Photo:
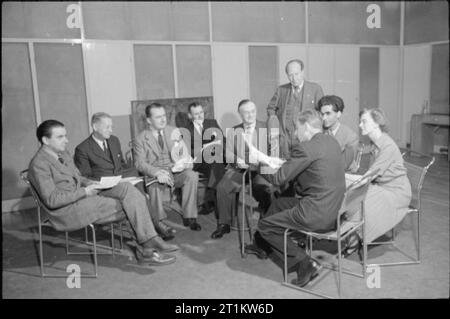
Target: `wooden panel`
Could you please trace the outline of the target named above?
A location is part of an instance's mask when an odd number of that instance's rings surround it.
[[[449,44],[440,44],[438,45],[433,45],[432,48],[431,80],[430,87],[430,109],[431,113],[444,114],[449,114],[449,77]]]
[[[244,45],[213,44],[213,74],[214,92],[215,114],[220,126],[224,129],[235,125],[241,122],[240,118],[237,112],[237,107],[240,100],[249,98],[248,67],[248,48]]]
[[[448,29],[448,11],[449,9],[447,1],[405,1],[405,44],[418,43],[449,40]]]
[[[80,29],[76,28],[68,28],[67,23],[67,19],[71,13],[65,12],[68,6],[77,2],[2,2],[2,37],[21,38],[80,38]]]
[[[185,2],[170,2],[172,13],[173,35],[172,39],[178,41],[186,40],[195,41],[209,41],[209,28],[208,5],[206,2],[191,2],[187,1]]]
[[[67,44],[53,44],[39,43],[35,45],[35,57],[42,121],[49,119],[56,119],[62,121],[65,125],[67,129],[69,142],[68,147],[70,152],[87,136],[89,131],[83,65],[81,45]]]
[[[134,45],[134,55],[137,97],[139,99],[174,98],[175,96],[172,56],[172,48],[168,45]]]
[[[309,2],[309,43],[375,44],[394,44],[398,45],[400,40],[400,2],[370,2]],[[372,29],[367,28],[366,20],[371,15],[366,10],[369,4],[376,4],[380,7],[381,27]]]
[[[360,109],[378,107],[379,103],[378,96],[379,98],[379,48],[360,48]]]
[[[126,7],[124,2],[87,2],[82,3],[83,20],[85,32],[85,37],[88,39],[112,39],[116,40],[123,39],[131,39],[131,29],[132,25],[128,17],[128,11],[126,11]]]
[[[305,66],[305,76],[308,77],[308,72],[309,66],[306,59],[306,45],[278,45],[278,74],[279,72],[278,81],[279,85],[289,82],[286,75],[285,68],[287,62],[293,59],[300,59],[304,62]]]
[[[341,122],[349,126],[352,130],[358,134],[359,130],[358,126],[359,122],[359,48],[336,47],[334,50],[335,56],[334,60],[335,62],[335,86],[334,94],[340,96],[344,101],[345,108],[341,120]]]
[[[210,46],[199,46],[177,45],[176,48],[177,73],[178,85],[178,96],[181,97],[208,96],[212,95],[211,55]]]
[[[273,94],[274,88],[278,85],[277,48],[274,46],[249,46],[249,67],[250,89],[250,98],[255,102],[257,109],[257,119],[261,121],[267,121],[267,106]]]
[[[309,73],[308,80],[319,83],[321,85],[325,95],[334,94],[335,90],[334,89],[334,50],[329,47],[313,46],[309,46]]]
[[[410,141],[410,128],[411,116],[414,114],[421,114],[424,103],[429,100],[431,56],[431,50],[430,46],[411,46],[404,48],[404,68],[403,72],[404,86],[402,91],[403,93],[403,100],[402,133],[401,137],[403,141],[408,142]]]
[[[304,3],[248,2],[235,2],[231,3],[221,2],[212,2],[212,11],[213,37],[214,41],[247,42],[291,42],[298,43],[305,42]]]
[[[389,121],[389,134],[398,144],[402,144],[401,137],[401,121],[399,115],[400,114],[399,109],[401,107],[399,104],[399,91],[400,63],[400,52],[399,48],[394,48],[382,47],[380,50],[380,62],[379,85],[379,106],[384,110]]]
[[[38,148],[38,144],[35,134],[36,125],[30,66],[28,54],[28,48],[27,44],[16,44],[2,43],[2,200],[22,197],[25,193],[26,187],[19,179],[19,172],[27,168],[30,160]]]
[[[131,113],[130,106],[130,101],[136,98],[132,86],[133,79],[132,70],[133,66],[131,62],[132,58],[132,45],[127,43],[99,43],[92,42],[85,44],[85,55],[89,81],[89,90],[91,105],[91,114],[102,111],[114,115],[123,115]]]

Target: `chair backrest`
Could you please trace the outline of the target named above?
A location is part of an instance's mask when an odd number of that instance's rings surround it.
[[[49,220],[49,215],[46,208],[45,204],[41,201],[40,197],[35,188],[29,180],[28,177],[28,169],[27,169],[20,172],[20,178],[27,184],[30,189],[32,196],[38,207],[38,217],[40,221],[43,221],[42,217],[45,220]],[[40,214],[43,213],[44,217]]]
[[[404,158],[406,154],[417,154],[423,158],[428,159],[427,162],[421,165],[415,164],[405,159],[404,161],[404,165],[407,170],[407,175],[411,185],[412,196],[410,206],[420,209],[421,202],[420,200],[421,196],[421,192],[425,177],[428,170],[435,160],[435,158],[419,153],[415,152],[413,153],[411,152],[403,153]]]

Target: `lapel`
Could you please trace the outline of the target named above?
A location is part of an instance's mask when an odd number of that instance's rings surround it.
[[[108,141],[108,145],[110,149],[111,155],[114,165],[115,168],[120,168],[119,157],[117,156],[121,153],[120,152],[119,146],[112,137]]]
[[[40,152],[42,157],[52,164],[51,165],[62,175],[66,175],[70,178],[73,178],[76,184],[79,185],[80,180],[80,176],[78,175],[76,171],[69,166],[64,165],[61,163],[46,151],[45,150],[41,148]],[[62,154],[63,159],[68,163],[70,161],[70,157],[67,152],[66,152]]]
[[[172,134],[174,129],[168,125],[164,128],[164,139],[168,147],[169,155],[171,152],[169,151],[171,151],[174,145],[174,142],[172,138]],[[174,136],[173,138],[175,138]]]
[[[93,153],[105,160],[105,161],[112,162],[111,158],[104,152],[98,144],[94,139],[93,140],[92,134],[89,139],[90,147]],[[108,146],[110,146],[109,144]]]
[[[151,130],[149,129],[145,131],[145,137],[144,135],[147,144],[152,151],[156,154],[159,155],[160,153],[160,151],[157,141],[153,135]]]

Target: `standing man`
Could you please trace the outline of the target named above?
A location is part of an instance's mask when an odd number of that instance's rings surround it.
[[[193,170],[201,174],[208,179],[207,190],[205,193],[205,202],[203,206],[204,213],[208,213],[214,210],[216,197],[215,192],[218,183],[222,178],[225,172],[225,166],[223,162],[223,133],[216,120],[214,119],[204,119],[204,109],[202,105],[196,102],[192,102],[188,107],[188,115],[190,120],[186,128],[187,128],[190,134],[190,141],[191,156],[197,159],[194,161]],[[209,159],[204,157],[201,149],[205,144],[222,139],[220,145],[213,145],[214,149],[211,151],[211,155],[218,155],[216,156],[222,160],[219,162],[210,162]],[[220,152],[220,154],[215,154],[215,152]]]
[[[145,112],[147,121],[149,128],[140,133],[136,138],[134,146],[135,160],[135,166],[139,172],[155,180],[155,182],[149,185],[147,190],[151,200],[152,210],[157,212],[160,220],[165,220],[167,216],[163,208],[163,199],[164,191],[167,187],[174,188],[182,188],[182,194],[183,224],[192,230],[197,231],[201,230],[201,226],[197,222],[197,199],[198,173],[192,170],[192,159],[189,155],[187,148],[178,129],[167,124],[165,108],[160,103],[152,103],[146,107]]]
[[[275,185],[280,186],[291,181],[294,181],[295,197],[282,197],[275,200],[270,207],[266,215],[259,221],[254,243],[246,247],[247,253],[253,253],[262,259],[267,253],[274,252],[282,261],[284,242],[283,235],[286,228],[320,232],[326,232],[335,229],[338,212],[342,204],[346,187],[345,182],[344,165],[340,148],[335,139],[328,135],[322,133],[322,120],[319,113],[314,110],[306,110],[299,114],[296,124],[296,135],[299,141],[296,151],[298,156],[289,160],[273,175],[261,175]],[[289,238],[287,244],[287,261],[288,269],[296,271],[298,276],[295,285],[304,286],[315,277],[321,267],[319,263],[308,256],[303,248],[299,247]]]
[[[129,183],[120,183],[110,189],[98,190],[98,184],[82,176],[74,164],[72,157],[66,149],[68,141],[64,124],[55,120],[46,120],[38,126],[36,134],[41,146],[31,161],[29,167],[28,177],[31,183],[36,190],[49,213],[49,220],[56,229],[62,231],[68,231],[82,228],[90,224],[105,221],[110,221],[119,211],[123,210],[134,231],[137,242],[137,258],[143,260],[152,265],[165,265],[175,261],[175,257],[160,253],[178,250],[177,246],[165,243],[156,233],[150,216],[144,196],[134,187]]]
[[[285,71],[290,83],[279,86],[275,92],[267,107],[268,117],[275,115],[278,117],[280,124],[280,134],[281,156],[287,159],[291,158],[291,153],[293,146],[297,141],[294,133],[295,129],[295,125],[294,120],[301,111],[308,109],[315,109],[319,100],[323,95],[323,90],[319,84],[304,80],[304,65],[302,60],[295,59],[290,61],[286,64]]]
[[[76,147],[74,158],[75,163],[82,175],[90,179],[99,180],[104,176],[113,176],[122,175],[122,177],[130,177],[139,175],[137,171],[134,167],[128,167],[123,157],[120,142],[118,138],[112,134],[112,119],[110,115],[104,112],[94,113],[91,120],[91,124],[93,131],[91,135]],[[159,219],[155,211],[150,210],[155,227],[158,232],[164,240],[169,240],[174,238],[175,230]],[[143,181],[134,185],[146,197]]]
[[[217,187],[217,201],[218,223],[217,229],[210,235],[214,239],[220,238],[225,234],[230,232],[231,227],[233,207],[235,204],[235,195],[241,190],[242,184],[242,175],[247,168],[252,177],[253,195],[258,202],[262,212],[266,210],[270,204],[273,192],[272,185],[257,173],[257,168],[256,163],[250,157],[249,148],[243,142],[242,134],[247,135],[252,144],[261,151],[265,153],[267,149],[267,129],[265,123],[256,120],[256,105],[251,101],[246,99],[241,101],[238,106],[238,112],[243,122],[227,131],[226,148],[226,160],[228,164],[226,170],[225,174]],[[249,197],[246,202],[254,206],[258,205],[255,200]]]
[[[326,95],[321,98],[318,103],[318,107],[323,119],[324,133],[335,137],[339,144],[343,155],[346,170],[353,171],[352,165],[356,154],[359,141],[358,135],[347,126],[341,123],[339,119],[342,115],[344,108],[344,102],[339,96],[333,95]]]

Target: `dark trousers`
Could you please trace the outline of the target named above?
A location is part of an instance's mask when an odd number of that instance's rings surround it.
[[[258,230],[255,234],[255,242],[258,246],[267,251],[268,249],[266,243],[268,244],[274,254],[282,260],[284,259],[283,251],[284,247],[284,232],[287,228],[292,229],[305,229],[301,222],[300,215],[298,209],[299,199],[292,197],[282,197],[275,200],[271,205],[264,217],[258,223]],[[287,245],[287,261],[288,269],[293,267],[301,261],[308,257],[304,249],[298,247],[288,236]]]

